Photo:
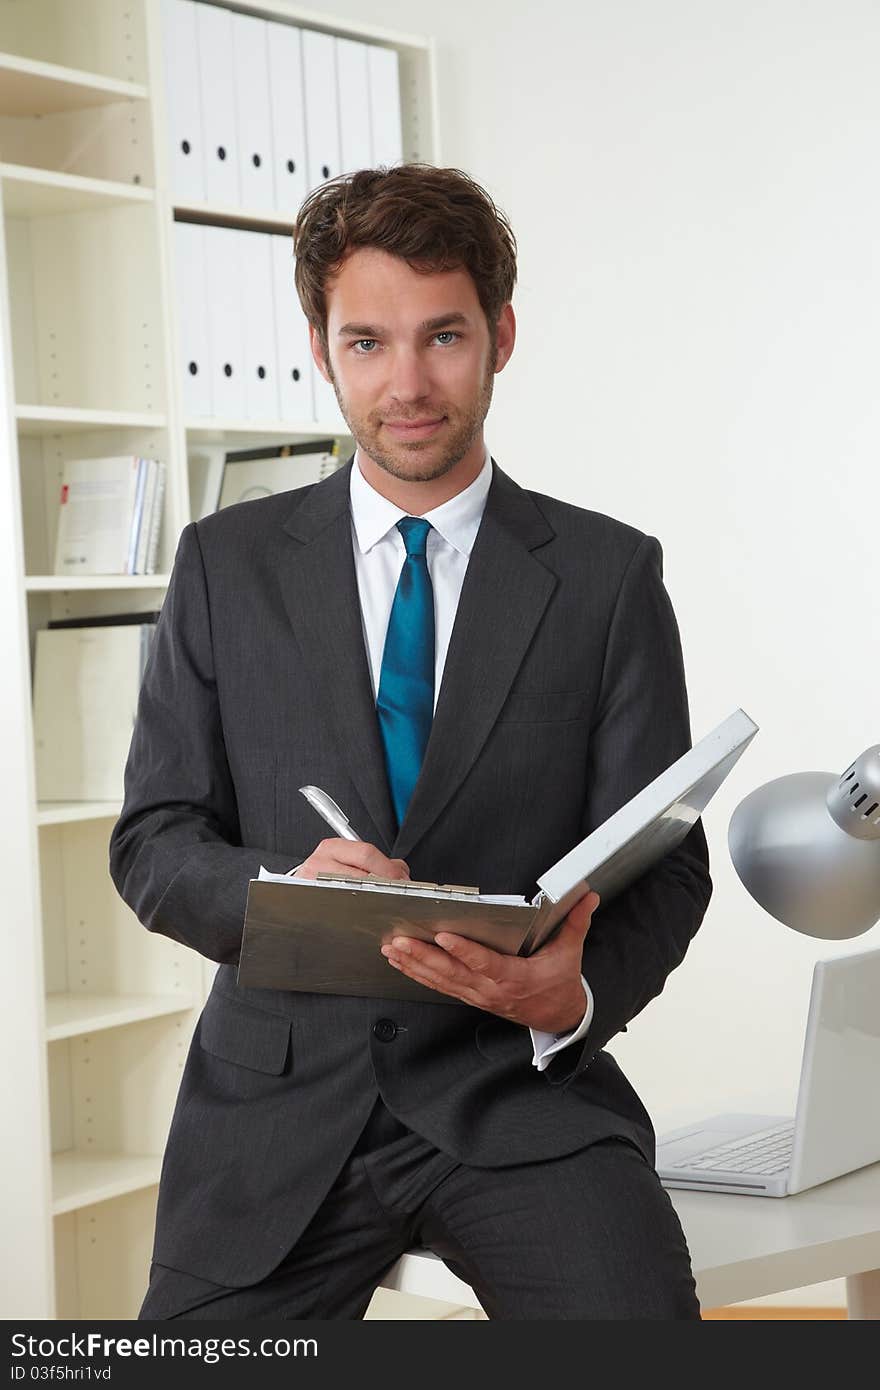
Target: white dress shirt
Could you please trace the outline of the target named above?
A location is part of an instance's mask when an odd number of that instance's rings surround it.
[[[391,608],[407,550],[396,523],[408,513],[376,491],[362,475],[357,450],[350,476],[350,493],[352,537],[363,629],[374,698],[377,698],[383,652]],[[426,559],[434,594],[435,620],[435,710],[454,620],[471,550],[478,532],[492,478],[491,458],[487,447],[482,470],[467,488],[436,508],[421,514],[432,525],[427,537]],[[576,1030],[562,1035],[530,1029],[533,1043],[533,1065],[543,1071],[555,1053],[586,1035],[593,1012],[593,998],[587,982],[582,977],[587,1003],[584,1017]]]

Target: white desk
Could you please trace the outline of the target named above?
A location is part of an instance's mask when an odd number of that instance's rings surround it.
[[[778,1199],[669,1189],[688,1241],[700,1304],[706,1309],[845,1276],[850,1318],[880,1319],[880,1162],[800,1194]],[[425,1250],[404,1255],[382,1282],[384,1287],[465,1307],[480,1307],[471,1289],[454,1276],[438,1258]]]

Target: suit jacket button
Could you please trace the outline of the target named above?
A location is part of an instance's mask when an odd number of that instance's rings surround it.
[[[395,1038],[398,1031],[398,1027],[392,1020],[386,1019],[379,1019],[373,1026],[373,1031],[374,1035],[378,1040],[386,1043],[391,1041]]]

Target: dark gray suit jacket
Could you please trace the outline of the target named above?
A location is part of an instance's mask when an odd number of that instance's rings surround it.
[[[184,528],[145,675],[125,777],[125,802],[109,844],[114,885],[146,928],[187,944],[221,965],[193,1037],[169,1134],[161,1178],[154,1259],[219,1283],[240,1287],[263,1278],[290,1249],[330,1187],[380,1092],[400,1120],[461,1161],[492,1168],[559,1155],[614,1134],[630,1140],[653,1162],[654,1129],[642,1104],[605,1046],[664,986],[704,916],[711,892],[705,835],[698,821],[680,848],[594,915],[582,965],[596,1002],[589,1033],[537,1072],[528,1030],[459,1002],[413,1003],[237,987],[236,970],[248,884],[262,865],[283,872],[307,857],[330,830],[297,790],[317,783],[341,805],[362,834],[389,856],[406,859],[414,879],[477,884],[483,892],[535,894],[537,877],[691,745],[679,630],[664,586],[659,542],[614,519],[523,489],[495,465],[485,512],[467,568],[426,755],[404,822],[395,832],[363,636],[350,531],[349,464],[317,485],[227,508]]]

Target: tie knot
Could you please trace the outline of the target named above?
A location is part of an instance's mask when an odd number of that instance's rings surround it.
[[[414,517],[405,517],[398,521],[397,526],[403,538],[408,556],[421,556],[426,555],[427,534],[431,528],[431,524],[422,518]]]

